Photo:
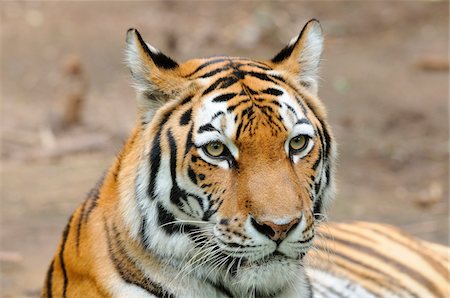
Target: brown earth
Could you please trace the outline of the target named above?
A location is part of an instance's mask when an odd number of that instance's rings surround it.
[[[5,2],[0,3],[1,29],[1,159],[1,297],[36,297],[66,220],[98,178],[111,162],[133,124],[135,112],[134,95],[123,59],[124,35],[129,27],[138,27],[146,40],[179,60],[195,57],[223,54],[263,59],[272,57],[313,16],[321,21],[327,38],[322,70],[320,95],[328,108],[331,123],[339,143],[340,159],[338,170],[339,194],[329,216],[331,220],[365,220],[392,223],[421,238],[448,244],[449,171],[448,138],[448,65],[449,7],[447,2],[324,2],[316,3],[300,2],[167,2],[122,2],[107,3]],[[82,123],[67,129],[62,125],[63,109],[68,106],[70,88],[79,88],[62,68],[68,57],[79,57],[89,87],[82,111]]]

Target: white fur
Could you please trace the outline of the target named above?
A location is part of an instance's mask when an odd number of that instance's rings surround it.
[[[307,268],[307,272],[314,289],[318,289],[321,291],[316,291],[314,297],[347,297],[370,298],[375,298],[375,296],[373,295],[360,285],[354,283],[354,281],[339,277],[328,272],[322,270],[311,268]],[[328,291],[326,287],[333,289],[336,292],[340,294],[340,296],[336,296],[336,295],[329,291]],[[321,296],[320,292],[326,293],[326,296]]]
[[[299,81],[300,83],[305,82],[311,87],[307,88],[315,95],[317,95],[318,87],[318,70],[323,49],[323,45],[324,41],[322,30],[320,24],[316,21],[312,21],[308,23],[307,31],[301,37],[304,41],[303,46],[297,58],[300,68]]]

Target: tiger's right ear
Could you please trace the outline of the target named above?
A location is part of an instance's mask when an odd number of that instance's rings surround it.
[[[174,97],[182,91],[187,84],[187,80],[178,74],[178,63],[155,48],[145,43],[138,31],[135,29],[128,29],[126,39],[126,62],[131,72],[135,88],[138,94],[139,103],[141,107],[155,109]]]
[[[320,23],[316,19],[312,19],[304,26],[300,34],[291,40],[291,42],[276,55],[270,62],[273,63],[275,69],[285,72],[293,74],[299,84],[303,86],[315,95],[317,95],[318,85],[318,70],[323,49],[324,38]]]

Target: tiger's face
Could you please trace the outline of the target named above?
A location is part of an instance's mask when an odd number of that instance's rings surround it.
[[[298,279],[301,274],[302,260],[314,236],[314,224],[333,194],[333,177],[334,144],[325,120],[324,110],[316,96],[317,90],[316,72],[322,49],[322,35],[319,23],[311,20],[298,36],[272,60],[261,62],[242,58],[220,57],[192,60],[179,64],[145,43],[136,30],[128,33],[128,62],[138,89],[142,124],[141,161],[135,169],[135,212],[126,211],[125,219],[135,237],[141,239],[143,246],[182,271],[182,275],[193,274],[224,286],[234,284],[230,292],[244,294],[251,289],[264,296],[281,291],[285,285]]]
[[[214,222],[213,234],[218,246],[224,253],[234,257],[242,257],[250,261],[264,259],[268,261],[283,258],[299,259],[305,252],[313,236],[313,206],[314,196],[313,189],[315,173],[313,165],[320,158],[318,154],[321,146],[316,135],[316,127],[312,124],[316,119],[308,120],[306,107],[300,100],[300,95],[281,81],[277,82],[281,77],[265,65],[251,61],[231,59],[220,63],[223,70],[220,77],[207,83],[198,102],[192,117],[193,131],[192,144],[187,161],[181,170],[197,190],[209,196],[208,209],[198,213],[197,219]],[[225,78],[230,86],[224,90],[220,88],[213,90],[216,82]]]

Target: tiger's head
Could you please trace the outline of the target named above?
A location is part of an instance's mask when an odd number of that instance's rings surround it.
[[[317,71],[323,47],[322,29],[317,20],[310,20],[295,38],[270,61],[260,61],[231,57],[217,57],[206,59],[195,59],[179,64],[153,47],[144,42],[137,30],[130,29],[127,34],[126,58],[137,90],[139,107],[139,122],[132,141],[133,153],[129,154],[120,175],[121,211],[133,237],[141,242],[143,247],[168,264],[181,270],[183,277],[193,275],[215,284],[219,284],[237,296],[244,296],[251,291],[265,296],[285,290],[286,286],[302,278],[302,259],[314,238],[314,226],[333,196],[334,190],[333,178],[335,147],[323,107],[317,97]]]

